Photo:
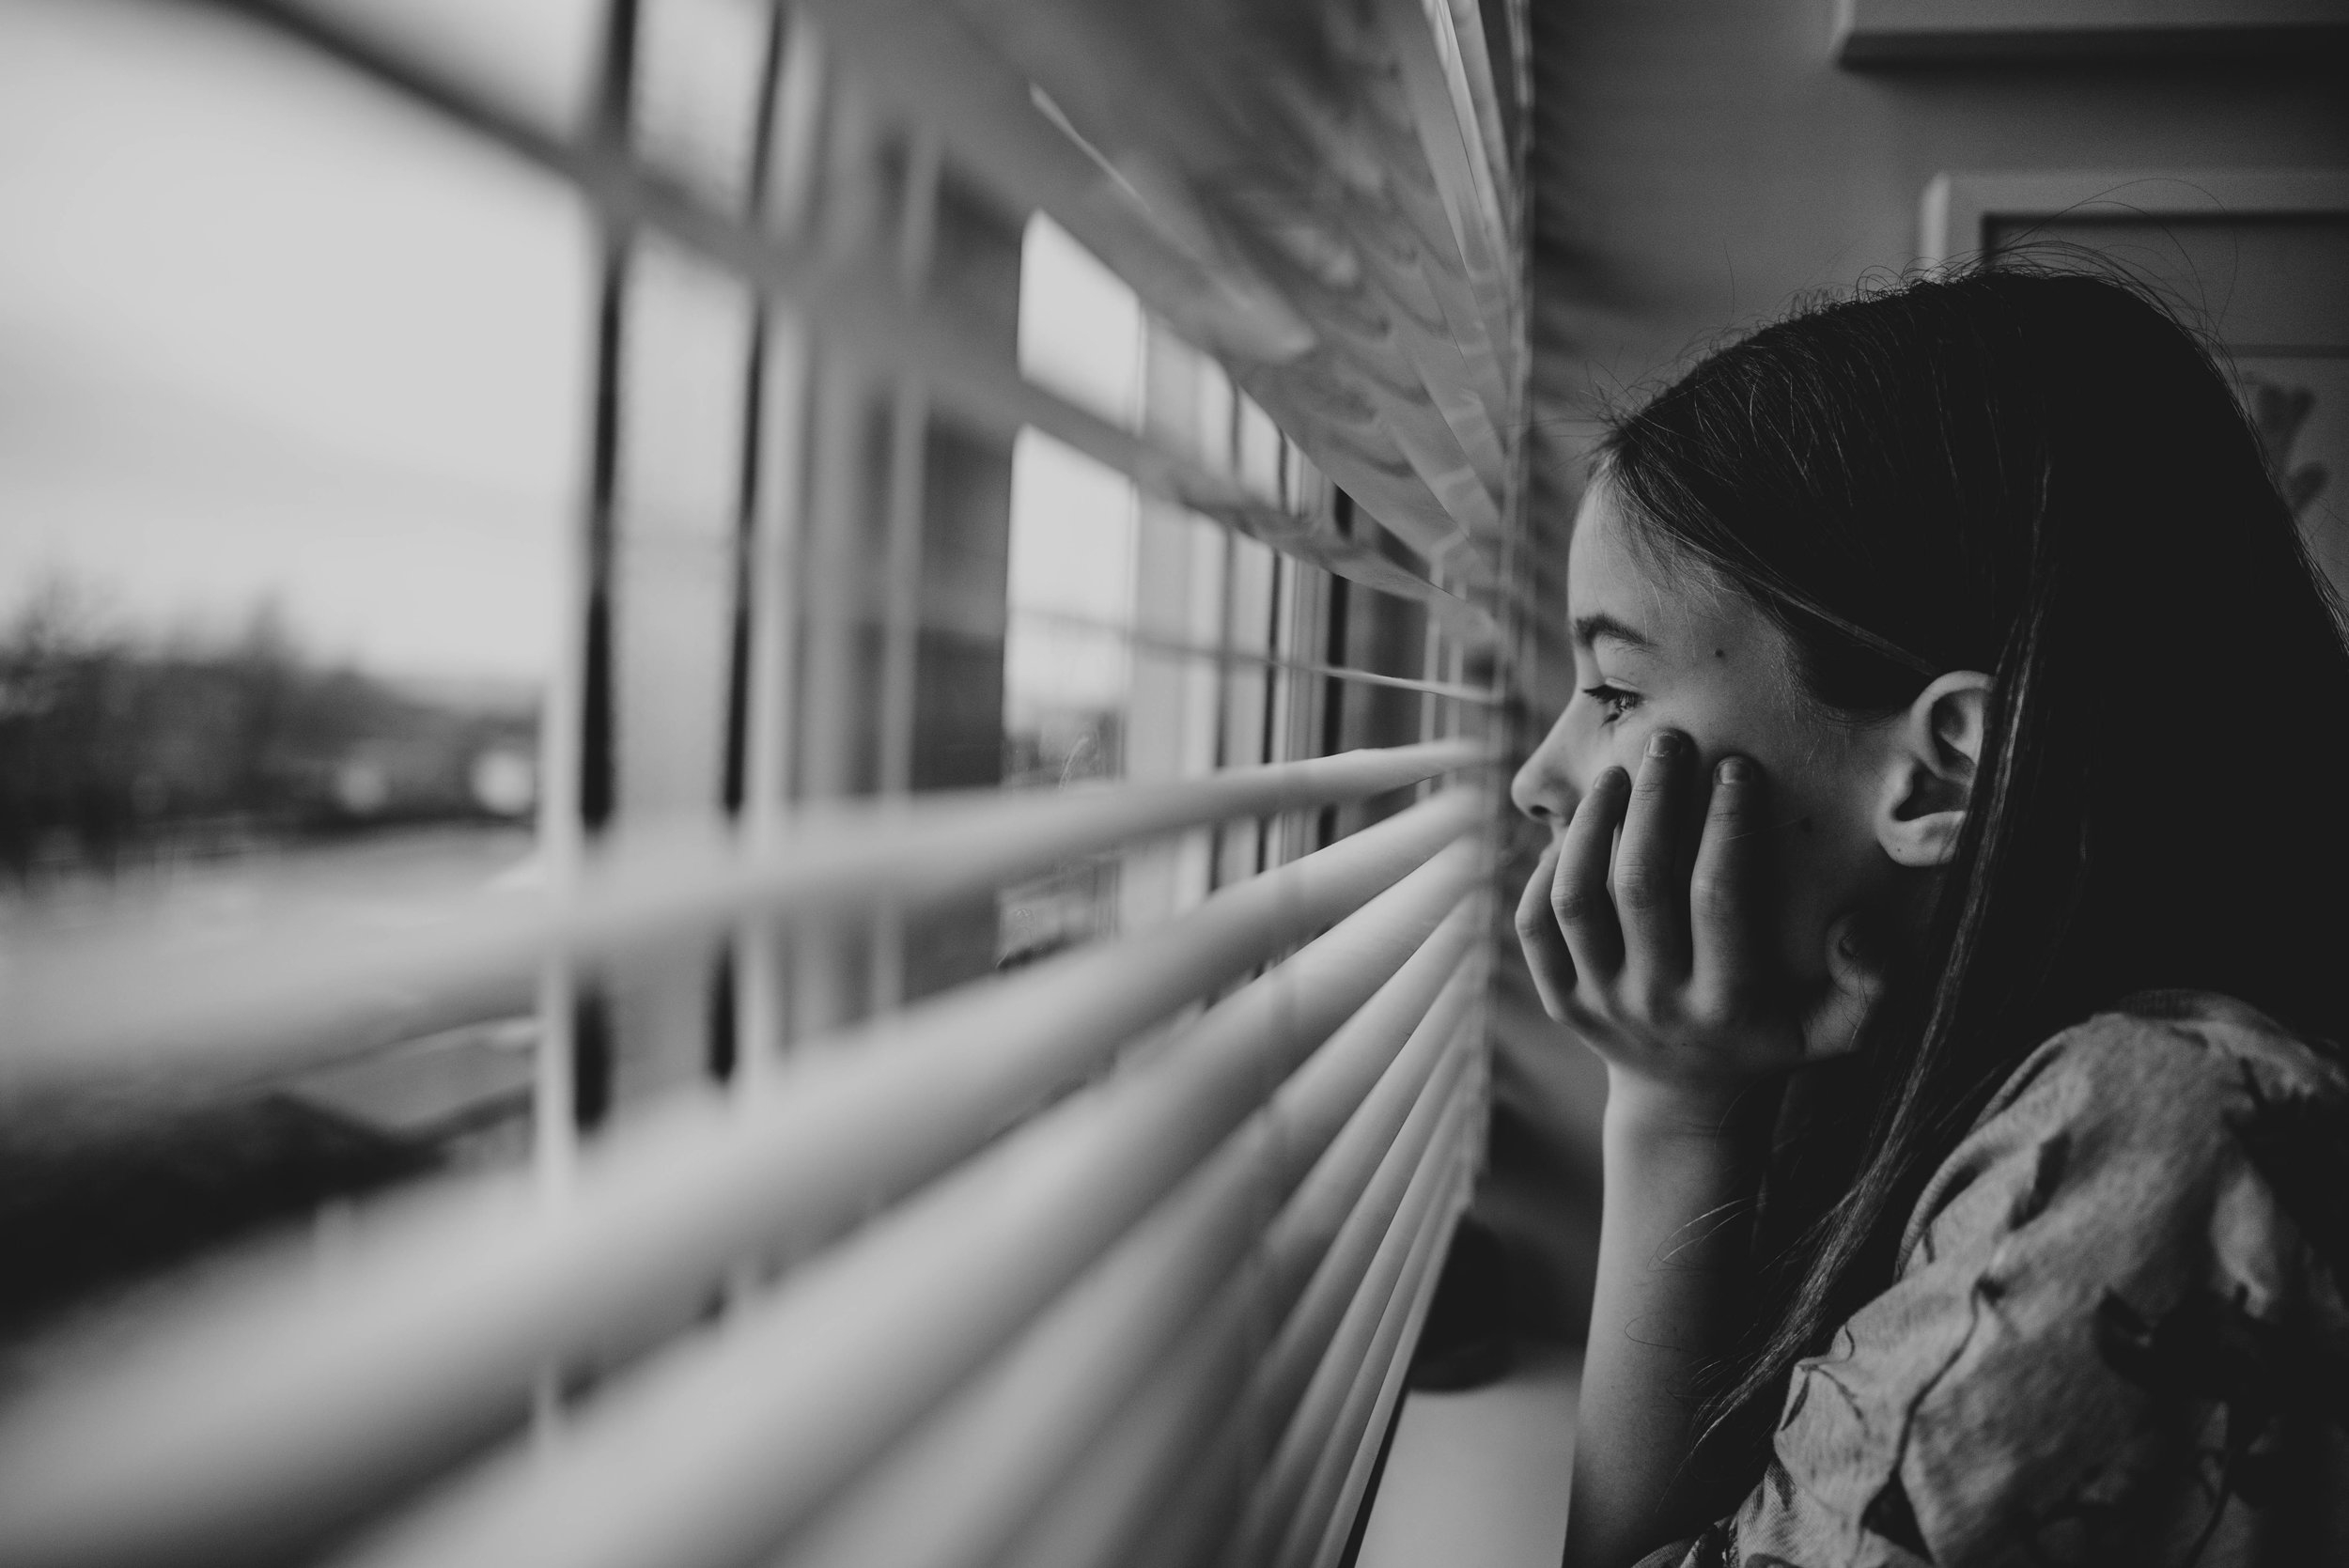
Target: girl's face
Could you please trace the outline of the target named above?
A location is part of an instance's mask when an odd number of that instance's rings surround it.
[[[1824,979],[1828,926],[1844,914],[1877,905],[1901,872],[1879,842],[1878,818],[1897,745],[1896,724],[1855,726],[1828,721],[1800,694],[1792,647],[1784,634],[1744,595],[1719,588],[1633,540],[1610,484],[1602,477],[1591,487],[1575,525],[1569,557],[1568,601],[1578,691],[1513,782],[1512,799],[1556,835],[1594,780],[1611,766],[1637,776],[1648,737],[1660,729],[1677,730],[1691,742],[1703,783],[1685,802],[1684,872],[1695,848],[1714,767],[1731,753],[1749,758],[1762,768],[1776,846],[1774,899],[1780,957],[1793,981]]]

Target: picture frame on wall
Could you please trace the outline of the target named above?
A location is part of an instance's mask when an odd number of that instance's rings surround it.
[[[2315,560],[2345,599],[2349,599],[2349,170],[1949,171],[1928,184],[1921,216],[1920,255],[1928,265],[2040,253],[2054,260],[2090,251],[2159,289],[2188,323],[2214,341],[2269,456]]]

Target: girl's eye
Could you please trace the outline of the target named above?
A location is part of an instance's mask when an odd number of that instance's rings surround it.
[[[1640,702],[1638,694],[1604,683],[1582,689],[1582,694],[1600,704],[1606,710],[1605,722],[1611,722],[1620,719]]]

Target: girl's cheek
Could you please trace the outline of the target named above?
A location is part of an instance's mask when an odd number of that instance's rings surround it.
[[[1640,711],[1613,724],[1609,734],[1609,754],[1604,765],[1621,767],[1636,778],[1650,737],[1662,725]]]

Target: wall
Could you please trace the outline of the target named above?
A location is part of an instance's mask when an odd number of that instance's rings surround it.
[[[2336,56],[2277,61],[1984,64],[1856,72],[1830,63],[1831,0],[1563,0],[1536,8],[1536,378],[1547,415],[1566,421],[1552,459],[1573,457],[1595,394],[1622,394],[1729,325],[1764,319],[1803,290],[1845,286],[1874,270],[1903,268],[1916,253],[1920,196],[1933,174],[1951,169],[2349,166],[2349,104]]]

